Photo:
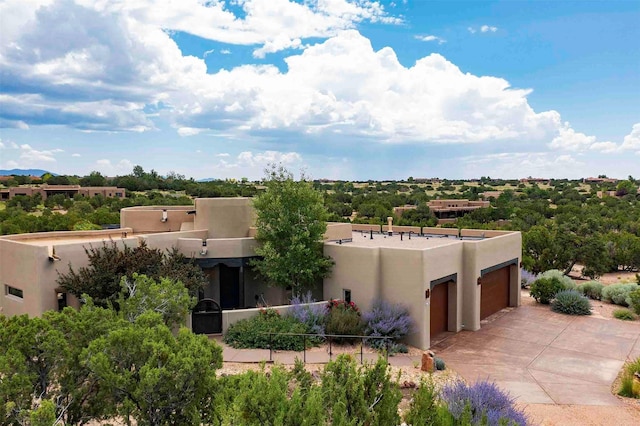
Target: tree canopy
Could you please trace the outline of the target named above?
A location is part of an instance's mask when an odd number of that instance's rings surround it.
[[[105,307],[110,304],[117,306],[117,297],[121,287],[121,279],[126,276],[129,280],[133,279],[134,273],[143,274],[154,280],[158,280],[164,277],[183,284],[192,296],[197,294],[198,290],[206,284],[206,278],[200,267],[191,259],[187,258],[175,249],[164,252],[158,249],[151,249],[143,241],[139,246],[132,248],[112,241],[99,247],[84,248],[89,260],[89,265],[75,270],[70,264],[68,273],[60,273],[57,282],[63,289],[80,298],[85,294],[91,297],[97,305]]]
[[[264,183],[266,190],[254,198],[257,232],[256,239],[260,243],[255,252],[261,257],[251,262],[257,271],[272,285],[286,287],[290,286],[295,294],[312,285],[329,274],[334,261],[322,253],[322,239],[327,227],[326,222],[328,214],[323,202],[323,197],[303,175],[299,181],[294,180],[292,173],[281,166],[273,166],[266,170],[266,177]]]

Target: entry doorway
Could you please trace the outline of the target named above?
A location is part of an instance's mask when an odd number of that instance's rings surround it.
[[[220,304],[223,310],[232,309],[236,309],[244,305],[240,303],[240,267],[231,267],[224,264],[219,264],[220,276]]]

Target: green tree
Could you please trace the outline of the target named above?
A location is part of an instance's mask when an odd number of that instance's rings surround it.
[[[222,352],[220,347],[205,336],[194,334],[183,327],[175,337],[164,323],[160,314],[147,312],[131,323],[91,342],[83,354],[86,365],[102,386],[118,398],[118,413],[126,419],[133,417],[138,425],[201,424],[203,417],[201,410],[210,392],[216,369],[222,366]]]
[[[106,186],[106,179],[100,172],[96,171],[92,171],[89,175],[84,177],[80,179],[80,185],[83,186],[98,186],[96,187]]]
[[[621,196],[623,196],[629,194],[636,194],[638,188],[635,184],[635,181],[631,180],[626,180],[619,182],[616,188],[616,195]]]
[[[255,252],[261,257],[251,262],[257,271],[272,285],[284,287],[291,286],[295,295],[312,285],[330,273],[333,262],[329,257],[324,256],[322,238],[326,228],[327,211],[323,204],[323,197],[321,193],[313,189],[312,184],[302,176],[300,181],[295,181],[292,174],[281,166],[272,165],[270,169],[266,170],[267,176],[264,182],[267,190],[254,198],[257,232],[256,239],[260,243]]]
[[[130,280],[125,275],[121,280],[121,290],[118,302],[122,316],[129,322],[134,322],[139,316],[148,311],[159,313],[162,317],[165,324],[170,327],[185,325],[185,320],[191,308],[195,305],[196,299],[190,296],[186,287],[180,282],[166,278],[162,278],[158,281],[141,274],[134,273]]]
[[[117,308],[117,301],[121,286],[122,277],[133,278],[134,273],[143,274],[155,280],[165,277],[182,283],[189,291],[191,295],[196,295],[199,289],[205,285],[206,279],[202,270],[193,260],[187,258],[175,249],[165,252],[158,249],[151,249],[145,243],[133,248],[112,241],[97,248],[93,247],[84,248],[90,264],[86,267],[80,267],[76,272],[70,264],[68,273],[60,273],[56,282],[63,288],[80,298],[85,294],[91,297],[97,305],[105,307],[112,304]]]

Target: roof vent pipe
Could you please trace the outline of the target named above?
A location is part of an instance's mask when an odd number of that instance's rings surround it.
[[[168,213],[166,209],[163,209],[162,211],[162,215],[161,222],[166,223],[168,219]]]

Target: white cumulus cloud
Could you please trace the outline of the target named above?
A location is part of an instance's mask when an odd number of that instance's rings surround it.
[[[635,123],[632,128],[631,133],[625,136],[621,148],[623,150],[640,150],[640,123]]]
[[[495,26],[483,25],[479,28],[482,33],[491,32],[495,32],[499,29]]]
[[[415,38],[422,41],[429,42],[434,41],[439,43],[437,44],[442,44],[446,42],[446,40],[440,37],[433,35],[426,35],[422,36],[418,35]]]
[[[111,160],[107,159],[98,159],[95,164],[95,169],[103,174],[108,176],[121,175],[130,173],[133,169],[134,165],[130,160],[126,159],[122,159],[114,164]]]

